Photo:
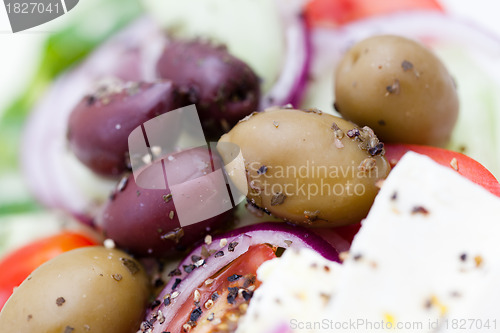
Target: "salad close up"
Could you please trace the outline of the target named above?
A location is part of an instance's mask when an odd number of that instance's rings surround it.
[[[71,333],[84,332],[191,332],[282,333],[305,332],[500,332],[499,254],[500,190],[500,35],[455,15],[459,4],[443,0],[182,0],[112,0],[105,3],[87,0],[75,7],[45,40],[31,84],[0,115],[0,333],[23,332]]]

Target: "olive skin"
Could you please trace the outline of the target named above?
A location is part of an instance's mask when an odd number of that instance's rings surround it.
[[[228,170],[234,183],[242,191],[248,186],[248,198],[253,204],[277,217],[293,223],[319,227],[344,225],[358,222],[366,216],[378,191],[377,182],[387,176],[390,169],[389,164],[385,158],[383,146],[369,128],[360,128],[348,121],[316,110],[308,111],[274,108],[248,117],[240,122],[228,133],[221,137],[217,148],[226,164],[234,158],[233,153],[226,151],[224,143],[229,142],[239,146],[244,160],[245,170],[238,169]]]
[[[0,332],[37,332],[64,333],[105,332],[114,333],[137,332],[144,314],[150,292],[149,280],[144,270],[139,263],[122,251],[97,246],[77,249],[62,254],[40,266],[15,290],[0,314]]]
[[[139,256],[146,257],[165,257],[179,255],[209,234],[223,227],[232,220],[232,209],[194,224],[181,226],[176,206],[179,202],[172,192],[171,186],[175,184],[189,197],[200,197],[207,188],[213,190],[212,176],[211,157],[207,148],[200,147],[177,153],[164,159],[165,170],[167,178],[153,166],[148,167],[141,172],[141,177],[146,177],[151,184],[166,185],[166,189],[145,189],[138,185],[132,175],[128,177],[124,185],[119,186],[96,219],[97,224],[108,238],[113,239],[117,246]],[[171,156],[175,164],[171,164],[169,158]],[[213,159],[216,165],[221,164]],[[227,190],[224,183],[224,191]]]
[[[129,169],[127,158],[128,150],[128,137],[132,130],[155,117],[189,104],[186,97],[178,92],[175,86],[170,81],[151,83],[116,83],[116,86],[107,86],[102,88],[94,94],[86,96],[77,104],[70,115],[67,135],[69,142],[70,148],[79,160],[96,173],[105,176],[117,176]],[[175,137],[178,133],[165,133],[166,138]],[[171,126],[172,129],[178,126]]]
[[[196,40],[186,41],[178,40],[172,42],[166,46],[157,64],[157,70],[160,77],[171,80],[177,84],[182,91],[190,94],[196,104],[205,133],[208,138],[217,140],[222,134],[226,132],[242,118],[258,109],[260,94],[260,83],[258,78],[249,66],[242,61],[231,55],[224,46],[214,45],[206,41]]]
[[[372,128],[383,141],[388,142],[443,146],[448,142],[458,117],[459,103],[454,81],[441,61],[429,50],[415,41],[398,36],[382,35],[366,39],[353,46],[344,56],[337,68],[335,78],[335,107],[344,117],[362,126],[366,125]]]

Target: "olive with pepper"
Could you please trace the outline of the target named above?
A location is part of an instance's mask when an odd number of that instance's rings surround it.
[[[336,226],[359,222],[368,212],[378,191],[377,182],[385,178],[389,172],[390,166],[384,156],[384,147],[369,127],[361,128],[346,120],[315,110],[302,110],[274,108],[248,117],[239,122],[231,131],[221,137],[217,147],[221,156],[226,163],[236,158],[234,150],[227,149],[225,143],[231,143],[239,146],[244,162],[244,167],[225,167],[233,182],[242,192],[247,189],[247,197],[254,205],[275,216],[294,223],[312,226]]]
[[[383,141],[392,142],[442,146],[447,143],[458,117],[459,104],[455,82],[441,61],[429,50],[417,42],[400,36],[382,35],[366,39],[353,46],[344,56],[338,66],[335,77],[335,107],[344,117],[360,125],[370,126]]]

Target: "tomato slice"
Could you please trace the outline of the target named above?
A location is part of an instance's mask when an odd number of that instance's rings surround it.
[[[62,253],[80,247],[96,245],[96,241],[82,234],[68,231],[56,235],[37,240],[12,252],[0,261],[0,311],[12,293],[14,288],[21,284],[29,275],[32,271],[42,264]]]
[[[306,22],[313,26],[325,26],[336,27],[350,22],[369,17],[378,15],[387,14],[399,11],[418,10],[424,10],[443,11],[443,7],[435,0],[340,0],[312,0],[305,6],[305,12]]]
[[[385,144],[385,156],[393,168],[406,152],[411,151],[425,155],[426,155],[441,165],[449,167],[457,171],[458,173],[472,181],[482,186],[492,193],[500,197],[500,184],[493,174],[486,169],[483,165],[471,158],[463,154],[435,147],[405,144]]]
[[[260,286],[260,282],[256,278],[256,272],[263,262],[276,258],[275,249],[265,244],[252,246],[243,254],[206,281],[195,290],[191,291],[191,295],[178,311],[173,319],[163,331],[175,333],[189,331],[190,333],[209,332],[215,331],[220,332],[231,332],[235,330],[239,317],[244,314],[254,290]]]

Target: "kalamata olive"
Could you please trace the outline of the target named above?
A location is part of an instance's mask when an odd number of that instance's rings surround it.
[[[113,239],[118,246],[140,256],[153,256],[158,257],[174,255],[189,248],[206,235],[215,231],[231,220],[232,208],[225,181],[221,173],[213,172],[212,165],[221,165],[218,161],[212,159],[207,148],[199,147],[170,155],[162,161],[158,161],[142,170],[137,181],[132,175],[122,181],[97,219],[97,223],[103,230],[107,238]],[[200,217],[199,223],[181,226],[181,219],[190,214]],[[149,189],[138,186],[145,183],[149,185]],[[164,176],[162,162],[164,166],[166,180]]]
[[[222,133],[226,132],[240,119],[258,109],[260,93],[259,79],[247,64],[231,55],[224,46],[216,46],[206,41],[194,40],[190,41],[175,41],[167,45],[162,54],[157,65],[157,69],[160,77],[171,80],[183,90],[190,93],[193,98],[199,98],[197,106],[205,133],[208,137],[218,139]]]
[[[93,94],[84,97],[74,109],[70,115],[67,136],[72,150],[78,159],[96,173],[108,176],[118,175],[127,170],[128,137],[132,130],[141,125],[146,121],[167,112],[189,104],[184,95],[177,92],[175,86],[169,81],[151,83],[125,83],[117,82],[111,83],[99,89]],[[178,132],[164,133],[165,140],[177,136]],[[170,126],[170,128],[177,128],[177,126]]]
[[[229,142],[240,146],[245,168],[228,170],[235,185],[242,190],[248,185],[248,198],[255,205],[275,216],[291,222],[313,226],[335,226],[359,222],[367,213],[378,191],[377,182],[387,176],[390,166],[384,156],[384,147],[369,127],[360,128],[350,122],[317,110],[303,111],[291,109],[269,109],[264,112],[254,114],[241,121],[229,132],[221,137],[217,149],[226,163],[234,158],[234,153],[227,151],[222,143]]]
[[[39,332],[55,332],[68,333],[87,332],[132,333],[138,330],[147,304],[150,291],[149,279],[139,263],[122,251],[97,246],[73,250],[62,254],[47,262],[35,270],[14,292],[0,314],[0,331],[24,333]]]
[[[429,50],[422,45],[412,40],[398,36],[384,35],[366,39],[353,46],[345,55],[338,66],[335,78],[335,106],[344,117],[360,125],[370,126],[383,141],[443,146],[448,141],[458,116],[459,103],[454,81],[441,61]]]

